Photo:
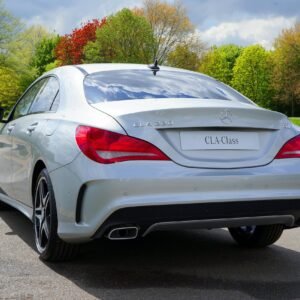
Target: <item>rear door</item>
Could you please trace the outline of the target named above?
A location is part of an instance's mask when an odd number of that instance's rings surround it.
[[[29,206],[33,205],[32,204],[31,177],[34,160],[34,151],[36,146],[33,142],[34,139],[38,138],[38,135],[43,134],[43,130],[46,122],[45,113],[50,112],[53,103],[58,93],[59,87],[58,80],[54,77],[48,77],[42,79],[36,83],[34,87],[36,92],[33,98],[32,103],[27,111],[26,115],[19,117],[15,115],[15,126],[12,135],[12,142],[13,146],[11,155],[12,161],[12,173],[11,180],[13,189],[12,194],[13,198],[20,201]]]

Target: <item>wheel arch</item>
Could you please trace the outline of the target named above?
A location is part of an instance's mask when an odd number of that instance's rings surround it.
[[[32,203],[33,205],[34,197],[34,191],[36,182],[38,177],[40,173],[43,169],[47,168],[46,165],[43,160],[39,159],[35,164],[32,175],[31,191],[32,199]]]

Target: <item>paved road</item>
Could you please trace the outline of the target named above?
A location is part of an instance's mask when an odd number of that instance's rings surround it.
[[[233,243],[226,230],[168,233],[154,233],[144,240],[137,242],[120,242],[98,241],[85,246],[79,259],[72,263],[46,264],[39,260],[33,246],[32,224],[18,212],[13,210],[0,212],[0,299],[128,299],[173,299],[273,299],[300,299],[300,229],[288,230],[276,245],[264,250],[242,250]]]

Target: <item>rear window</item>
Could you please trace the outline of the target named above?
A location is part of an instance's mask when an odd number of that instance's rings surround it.
[[[90,104],[109,101],[115,101],[139,99],[172,98],[192,98],[211,99],[230,100],[251,103],[253,103],[238,93],[234,90],[218,81],[200,74],[194,73],[170,71],[161,70],[154,76],[151,70],[116,70],[112,71],[104,71],[87,75],[84,81],[85,96]]]

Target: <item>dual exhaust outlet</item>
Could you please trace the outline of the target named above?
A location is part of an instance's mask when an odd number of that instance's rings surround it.
[[[138,237],[139,229],[137,226],[127,226],[125,227],[117,227],[112,229],[108,232],[107,237],[110,240],[128,240],[135,239]]]

